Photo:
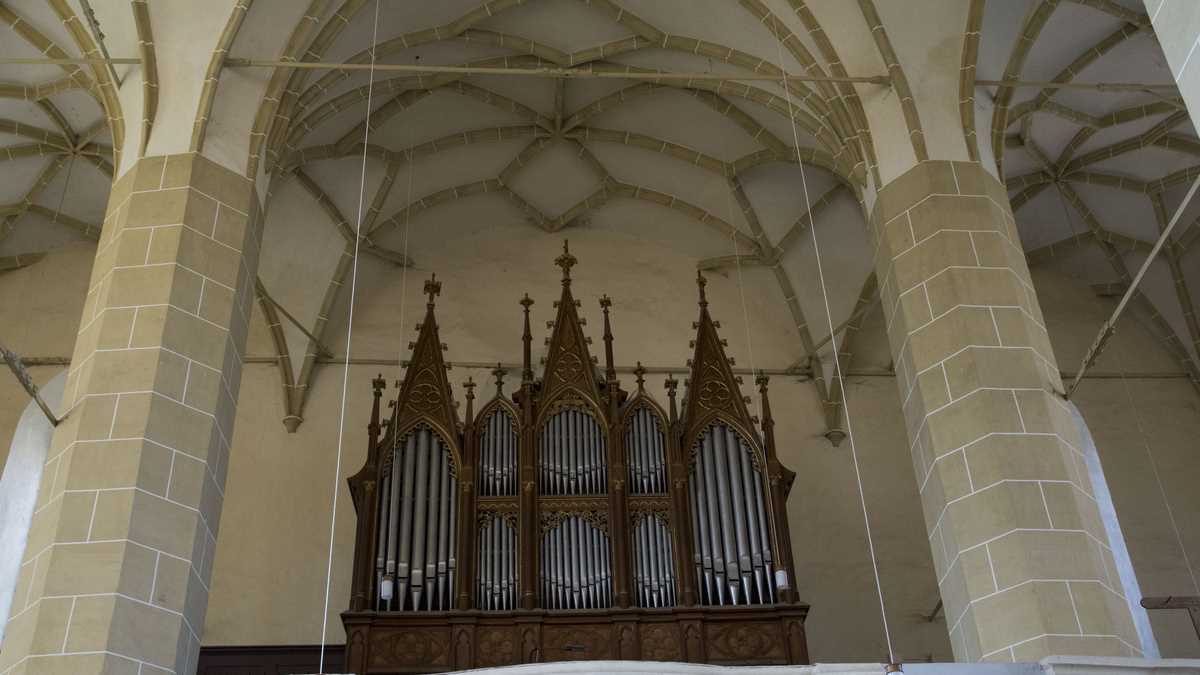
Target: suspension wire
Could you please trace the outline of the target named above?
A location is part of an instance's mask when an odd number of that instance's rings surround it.
[[[405,205],[405,214],[403,226],[403,259],[406,264],[402,267],[401,280],[401,297],[399,319],[401,330],[404,330],[405,323],[407,292],[407,281],[409,245],[411,202],[413,187],[413,176],[415,172],[413,149],[413,135],[411,124],[409,130],[407,191]],[[400,370],[404,370],[404,350],[402,345],[399,351]],[[395,434],[393,438],[395,445]]]
[[[1143,423],[1142,415],[1130,385],[1122,348],[1118,346],[1112,350],[1115,356],[1118,370],[1127,399],[1134,413],[1135,422],[1146,456],[1157,486],[1178,546],[1196,594],[1200,595],[1200,585],[1185,545],[1172,507],[1164,486],[1157,461]],[[1076,232],[1073,220],[1068,209],[1062,189],[1058,187],[1059,200],[1073,238],[1080,239],[1082,235]],[[1088,293],[1092,303],[1103,315],[1107,311],[1093,294]],[[1075,278],[1087,282],[1081,271]]]
[[[71,178],[73,168],[77,155],[72,154],[68,166],[63,187],[60,197],[58,206],[52,218],[52,225],[56,225],[62,210],[69,187],[69,182]]]
[[[783,76],[781,82],[787,104],[797,161],[800,169],[801,182],[813,245],[817,270],[832,348],[836,375],[841,386],[843,411],[846,419],[846,429],[850,447],[858,493],[863,516],[868,548],[879,604],[885,640],[889,657],[889,670],[898,663],[893,645],[880,578],[878,562],[867,507],[851,419],[851,412],[846,392],[846,388],[840,361],[838,344],[834,329],[821,258],[816,226],[806,177],[792,101],[782,49],[782,41],[776,39],[779,64]]]
[[[333,480],[333,489],[324,597],[319,665],[319,673],[324,673],[331,580],[341,467],[352,338],[352,333],[361,232],[370,128],[370,123],[374,78],[375,53],[378,33],[380,0],[376,0],[374,13],[369,76],[360,181],[349,304],[346,345],[339,418],[337,450]]]
[[[754,355],[749,315],[744,286],[737,236],[738,230],[733,225],[733,184],[731,180],[726,195],[729,220],[732,229],[730,235],[736,269],[737,281],[743,315],[743,320],[750,370],[752,374],[757,374]],[[755,404],[758,409],[761,416],[761,401],[757,401]]]

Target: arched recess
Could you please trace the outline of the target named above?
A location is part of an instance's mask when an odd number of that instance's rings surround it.
[[[0,479],[0,641],[4,640],[4,630],[15,600],[14,596],[42,474],[50,446],[54,428],[36,403],[31,400],[19,419]],[[65,369],[52,378],[39,392],[57,415],[63,415],[61,403],[67,378]]]

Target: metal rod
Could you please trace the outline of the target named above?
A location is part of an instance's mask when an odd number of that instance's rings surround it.
[[[277,309],[297,328],[316,345],[318,352],[318,356],[333,357],[333,352],[317,337],[310,331],[284,307],[271,296],[260,282],[257,286],[257,290],[260,296],[266,300]]]
[[[838,325],[831,334],[827,335],[815,344],[809,351],[814,354],[832,340],[834,336],[839,334],[849,326],[853,322],[863,317],[874,308],[879,296],[876,294],[871,301],[867,303]]]
[[[109,64],[118,65],[136,65],[141,64],[141,59],[136,57],[100,58],[54,58],[0,57],[0,64],[5,65],[105,65]]]
[[[943,602],[941,598],[939,598],[933,610],[925,617],[926,621],[931,623],[935,621],[941,612],[943,608]]]
[[[560,79],[627,79],[653,81],[673,80],[694,81],[781,81],[874,84],[891,85],[888,76],[820,76],[790,73],[777,75],[754,73],[649,73],[554,67],[519,68],[464,66],[437,66],[404,64],[315,62],[241,58],[225,58],[224,65],[231,68],[270,68],[320,70],[397,72],[415,74],[442,74],[532,77]],[[1115,92],[1158,90],[1174,90],[1178,87],[1173,83],[1098,82],[1091,83],[1024,80],[979,80],[974,81],[976,86],[995,86],[1013,88],[1073,89]],[[142,59],[133,57],[87,58],[46,58],[0,57],[0,65],[79,65],[90,64],[113,65],[138,65]]]
[[[1012,88],[1076,89],[1110,92],[1120,92],[1154,90],[1176,90],[1178,86],[1174,83],[1136,83],[1114,82],[1092,83],[1043,81],[1023,80],[1008,81],[1004,80],[975,80],[975,86],[998,86]]]
[[[1102,325],[1093,343],[1084,357],[1078,372],[1066,392],[1065,397],[1069,399],[1078,387],[1086,371],[1095,361],[1115,331],[1116,323],[1145,274],[1163,246],[1169,239],[1171,233],[1200,186],[1200,176],[1197,176],[1153,247],[1146,257],[1112,314]]]
[[[119,89],[123,79],[119,78],[114,67],[114,62],[110,56],[104,39],[105,35],[102,30],[96,17],[94,9],[90,5],[89,0],[80,0],[81,5],[85,19],[95,35],[97,39],[97,44],[107,63],[108,69],[111,76]],[[141,63],[140,57],[136,62]]]
[[[490,75],[563,79],[579,79],[588,78],[611,79],[717,81],[766,81],[777,82],[785,78],[791,81],[879,84],[890,84],[890,79],[885,76],[834,77],[797,74],[775,75],[759,74],[671,73],[651,73],[596,70],[588,68],[539,67],[529,68],[464,66],[437,66],[402,64],[384,64],[376,63],[373,70],[381,72],[397,72],[414,74]],[[238,58],[226,58],[225,67],[243,68],[250,67],[328,70],[371,70],[371,63],[307,62]]]
[[[40,395],[37,387],[33,382],[20,357],[13,352],[0,345],[0,356],[8,365],[10,369],[26,391],[35,402],[52,426],[58,426],[60,421]]]

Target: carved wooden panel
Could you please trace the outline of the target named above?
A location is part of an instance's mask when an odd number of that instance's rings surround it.
[[[787,654],[780,626],[777,622],[741,622],[721,624],[707,624],[705,632],[706,641],[705,648],[710,662],[720,662],[725,661],[738,662],[772,660],[777,659],[781,662],[787,661]]]
[[[586,625],[564,625],[548,624],[543,627],[542,635],[543,645],[543,660],[550,662],[558,661],[603,660],[614,658],[612,625],[608,624]]]
[[[651,623],[641,625],[641,660],[656,661],[673,661],[677,662],[685,660],[681,645],[679,625],[674,623]]]
[[[381,670],[391,667],[448,667],[450,663],[450,637],[448,628],[424,628],[414,627],[400,630],[379,630],[372,633],[370,641],[368,666],[373,670]]]
[[[477,633],[477,667],[492,667],[513,665],[521,663],[520,652],[518,648],[518,632],[516,626],[480,626]]]

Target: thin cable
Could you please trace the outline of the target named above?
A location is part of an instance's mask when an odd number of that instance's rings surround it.
[[[402,331],[404,331],[407,293],[407,278],[409,246],[409,221],[412,203],[411,203],[413,180],[415,169],[413,159],[413,146],[412,129],[410,125],[409,130],[408,167],[406,204],[404,222],[403,253],[405,264],[402,268],[402,288],[399,320]],[[404,349],[400,348],[399,361],[403,364]]]
[[[740,253],[737,240],[737,229],[731,229],[731,239],[737,276],[737,282],[743,313],[743,321],[745,332],[749,364],[751,373],[756,373],[755,362],[747,303],[744,288],[742,269],[740,262]],[[731,181],[727,198],[727,207],[731,228],[733,221],[733,197],[732,192],[734,187]],[[761,402],[758,407],[761,416]]]
[[[845,393],[846,389],[840,362],[838,345],[834,330],[827,291],[824,278],[816,227],[799,144],[798,132],[793,114],[793,104],[787,82],[781,41],[777,40],[779,66],[785,78],[781,80],[785,94],[802,185],[812,238],[817,269],[832,347],[836,375],[841,386],[842,396],[842,405],[846,420],[846,429],[851,451],[858,493],[862,510],[870,557],[879,603],[885,639],[889,655],[889,665],[897,663],[886,612],[877,559],[867,508],[854,437],[850,407]]]
[[[1120,376],[1129,403],[1134,413],[1136,425],[1147,457],[1174,534],[1196,594],[1200,595],[1200,584],[1199,584],[1163,483],[1155,456],[1144,427],[1141,412],[1128,381],[1128,376],[1124,361],[1123,350],[1119,345],[1112,350],[1115,355]],[[1057,191],[1067,224],[1074,239],[1079,240],[1080,236],[1075,230],[1074,222],[1067,207],[1061,186]],[[1094,295],[1089,294],[1093,304],[1103,314],[1106,310]],[[1089,281],[1080,273],[1076,278],[1084,282]]]
[[[361,171],[350,292],[346,346],[339,419],[337,452],[335,465],[325,588],[319,666],[319,673],[324,673],[325,654],[334,545],[339,488],[348,383],[357,274],[362,222],[369,135],[374,76],[375,54],[378,30],[380,0],[376,0],[371,48],[371,66],[369,78]]]
[[[77,155],[72,155],[68,167],[66,175],[64,179],[64,185],[60,197],[58,206],[52,218],[52,225],[56,225],[60,214],[61,214],[69,186],[69,182],[71,178],[73,168]]]

